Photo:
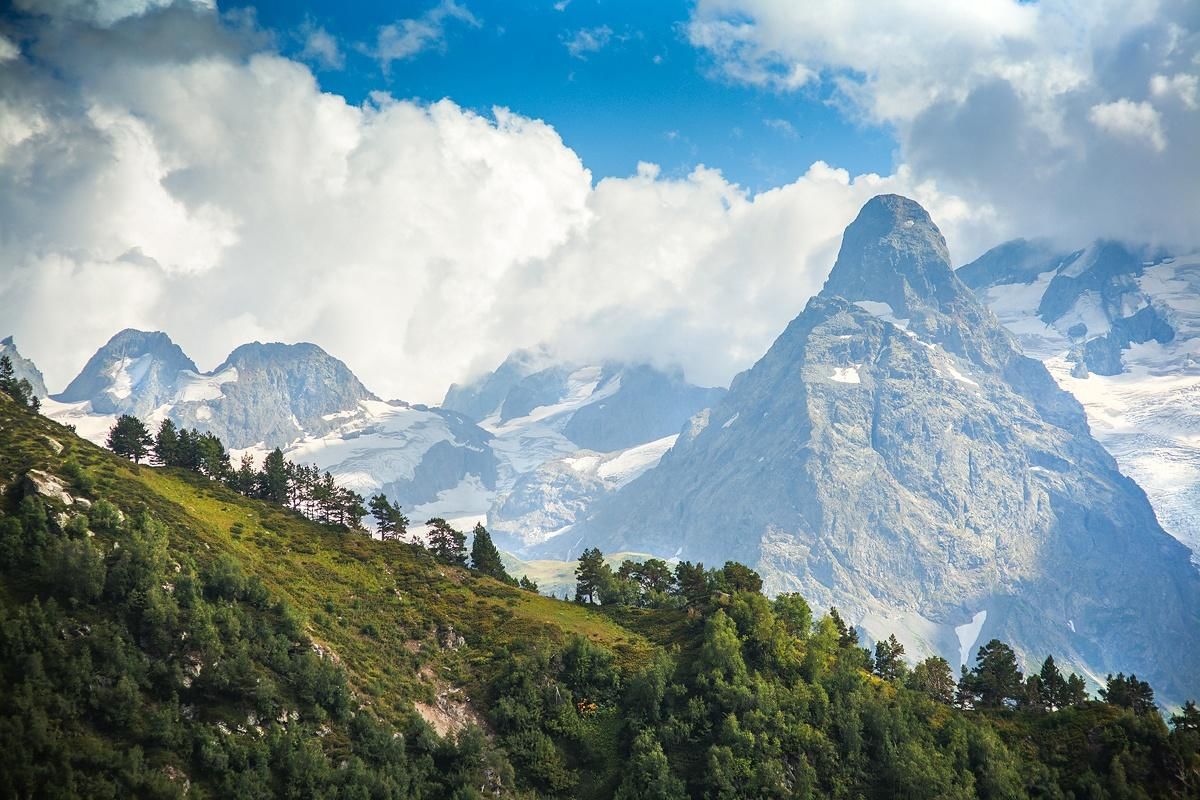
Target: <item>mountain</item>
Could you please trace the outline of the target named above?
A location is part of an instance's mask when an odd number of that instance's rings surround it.
[[[48,397],[48,392],[45,385],[43,376],[32,360],[25,357],[20,353],[11,335],[0,341],[0,356],[7,355],[12,363],[14,370],[14,377],[18,380],[23,379],[28,380],[33,390],[33,395],[41,399]]]
[[[1153,248],[1100,241],[1063,258],[1060,264],[1049,258],[1037,269],[1021,274],[1002,266],[1012,251],[1012,243],[1000,246],[957,271],[1027,350],[1041,358],[1062,387],[1072,393],[1086,408],[1091,430],[1116,458],[1121,468],[1146,490],[1165,529],[1190,547],[1200,565],[1200,410],[1200,254],[1165,256]],[[977,267],[985,261],[998,265],[992,272]]]
[[[955,664],[969,662],[978,644],[995,637],[1008,641],[1029,664],[1048,651],[1097,680],[1120,665],[1150,678],[1167,696],[1179,698],[1200,688],[1190,664],[1200,663],[1200,576],[1188,566],[1186,550],[1163,532],[1145,495],[1089,432],[1083,409],[1037,361],[1022,354],[1013,338],[953,272],[944,239],[924,209],[909,199],[888,195],[870,200],[844,234],[841,251],[824,287],[752,368],[736,377],[726,398],[696,417],[659,464],[599,504],[588,518],[539,552],[573,556],[585,544],[717,563],[731,558],[757,566],[772,591],[800,591],[822,606],[835,605],[876,641],[894,632],[912,655],[936,651]]]
[[[493,436],[491,446],[498,459],[497,488],[487,511],[487,524],[502,545],[518,552],[562,534],[600,498],[621,487],[653,465],[672,444],[688,418],[722,398],[724,389],[700,387],[687,383],[681,372],[661,370],[650,365],[613,362],[587,366],[556,360],[546,348],[513,352],[496,370],[465,386],[453,385],[447,393],[443,407],[468,414]]]
[[[306,434],[321,435],[336,427],[340,417],[355,412],[360,401],[377,399],[341,361],[311,343],[288,344],[255,342],[239,346],[210,374],[186,378],[186,385],[176,398],[170,415],[177,423],[216,433],[229,446],[241,449],[261,443],[271,447],[286,444]]]
[[[189,375],[197,376],[197,366],[165,333],[125,329],[115,335],[91,357],[79,374],[62,393],[52,396],[53,400],[62,403],[90,403],[90,411],[99,414],[129,414],[145,418],[161,406],[172,402]]]

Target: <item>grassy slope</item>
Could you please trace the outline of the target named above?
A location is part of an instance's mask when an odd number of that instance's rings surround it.
[[[128,513],[144,507],[169,526],[172,548],[188,552],[201,564],[226,552],[238,558],[247,574],[258,575],[275,597],[287,600],[306,621],[310,637],[336,652],[356,694],[382,718],[394,720],[409,712],[412,702],[432,698],[431,676],[475,690],[487,682],[491,657],[500,647],[531,641],[561,642],[578,633],[613,650],[624,667],[635,667],[649,659],[656,647],[644,635],[622,626],[598,610],[541,597],[459,569],[436,563],[426,552],[405,544],[376,541],[362,534],[340,532],[308,521],[297,514],[240,496],[201,477],[183,471],[136,466],[80,438],[48,419],[18,412],[5,397],[0,400],[0,481],[7,487],[30,468],[45,469],[65,479],[63,463],[73,456],[96,483],[96,492]],[[437,642],[451,628],[467,642],[462,649],[443,649]],[[50,439],[64,446],[57,454]]]

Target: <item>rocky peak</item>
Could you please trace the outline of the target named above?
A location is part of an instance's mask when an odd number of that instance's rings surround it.
[[[92,356],[79,374],[56,399],[61,402],[91,401],[94,412],[102,413],[128,413],[143,416],[174,398],[177,377],[182,370],[196,371],[196,365],[165,333],[125,329],[114,336]]]
[[[42,374],[33,361],[23,356],[19,351],[11,335],[0,341],[0,355],[7,355],[12,363],[15,378],[28,380],[33,390],[33,394],[39,398],[46,398],[48,394]]]
[[[957,300],[967,290],[954,276],[945,239],[926,211],[916,201],[897,195],[879,195],[869,201],[845,232],[837,260],[821,293],[825,297],[839,296],[850,301],[873,301],[889,304],[895,316],[908,318],[925,307],[934,307]]]

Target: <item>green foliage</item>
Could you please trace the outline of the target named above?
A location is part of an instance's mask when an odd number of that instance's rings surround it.
[[[135,416],[124,414],[119,417],[110,430],[106,443],[107,447],[118,455],[128,458],[138,463],[148,454],[152,439],[144,424]]]
[[[596,548],[590,548],[584,550],[579,559],[575,573],[577,580],[575,592],[575,602],[581,602],[594,603],[601,599],[601,590],[613,580],[612,570],[607,564],[600,550]]]
[[[6,394],[19,405],[28,407],[36,411],[40,408],[40,400],[34,395],[32,386],[28,380],[23,378],[15,379],[15,371],[9,355],[0,355],[0,391]]]
[[[477,523],[472,533],[471,562],[471,567],[477,571],[508,584],[517,586],[517,581],[510,576],[504,568],[499,550],[495,546],[487,530],[481,523]]]
[[[1143,681],[1121,675],[1111,680],[1103,703],[1087,702],[1077,675],[1064,678],[1051,658],[1024,681],[1004,643],[988,642],[965,681],[964,711],[950,705],[956,689],[949,664],[934,656],[905,671],[898,641],[879,642],[871,659],[836,610],[815,621],[803,597],[763,598],[752,571],[731,563],[715,570],[684,562],[673,573],[654,559],[595,570],[593,605],[553,601],[461,569],[463,542],[452,538],[441,555],[405,543],[345,535],[293,511],[299,481],[327,487],[323,475],[284,463],[289,495],[282,507],[247,497],[234,476],[226,486],[190,470],[135,468],[0,398],[0,474],[37,467],[62,475],[75,470],[39,442],[53,432],[94,485],[88,514],[53,513],[35,496],[0,500],[0,796],[161,797],[213,797],[435,798],[811,798],[1188,797],[1200,791],[1200,712],[1190,703],[1164,724]],[[471,725],[441,739],[413,713],[413,701],[432,704],[467,695],[486,732]]]
[[[426,524],[430,527],[427,537],[429,551],[441,562],[461,566],[466,566],[465,534],[455,529],[444,518],[430,518]]]
[[[409,520],[402,512],[399,504],[389,501],[384,494],[376,494],[370,498],[368,506],[370,512],[375,519],[382,540],[403,539],[407,532]]]

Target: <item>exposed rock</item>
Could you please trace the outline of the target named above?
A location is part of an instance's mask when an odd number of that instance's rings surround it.
[[[15,344],[12,335],[0,340],[0,356],[7,355],[13,366],[14,378],[18,380],[23,379],[29,381],[34,396],[40,398],[46,398],[48,394],[42,374],[33,361],[22,355]]]
[[[56,440],[46,435],[44,439],[56,455],[61,454],[64,448],[62,444]]]
[[[66,490],[61,480],[48,472],[41,470],[30,470],[25,474],[22,484],[22,493],[26,496],[35,494],[66,506],[74,505],[75,500]]]

